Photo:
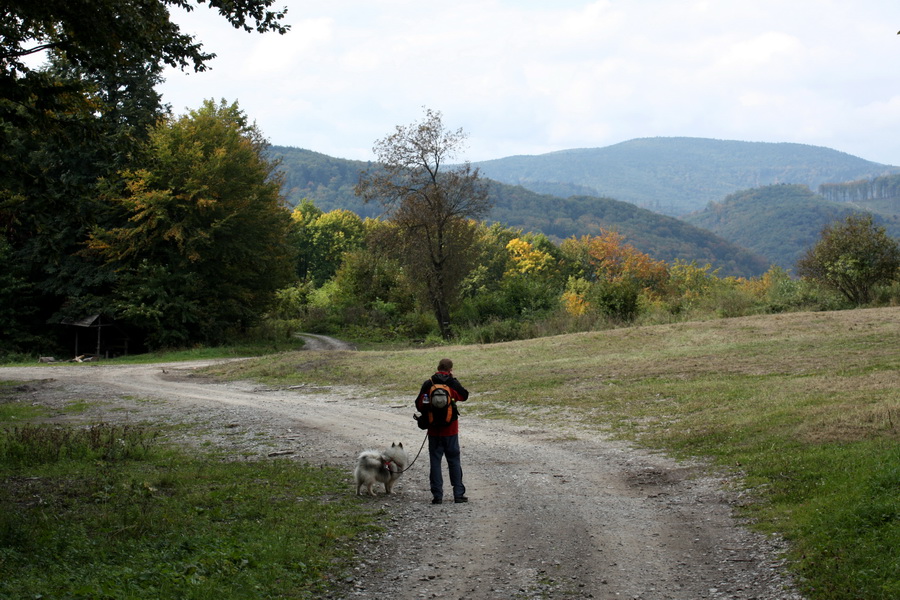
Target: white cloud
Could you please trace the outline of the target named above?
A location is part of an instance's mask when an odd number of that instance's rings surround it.
[[[900,5],[886,0],[795,0],[789,3],[765,0],[748,3],[664,0],[538,1],[497,0],[424,3],[407,0],[283,0],[288,3],[292,32],[284,36],[235,33],[214,14],[199,8],[187,21],[208,49],[219,54],[208,73],[188,76],[171,72],[162,91],[175,108],[196,107],[206,97],[236,99],[274,143],[299,146],[345,158],[370,158],[372,143],[398,126],[421,118],[423,105],[442,111],[448,127],[463,127],[470,135],[470,160],[569,148],[604,146],[636,137],[670,135],[799,142],[828,146],[876,161],[900,163],[900,107],[896,98],[900,95]]]

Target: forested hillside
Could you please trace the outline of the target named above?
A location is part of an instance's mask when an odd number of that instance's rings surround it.
[[[380,211],[380,206],[373,204],[366,205],[354,192],[360,173],[370,167],[371,163],[341,159],[304,149],[280,146],[272,146],[269,150],[271,156],[280,161],[280,169],[284,175],[284,186],[283,191],[289,204],[295,206],[304,199],[312,200],[317,207],[326,212],[341,208],[353,211],[363,217],[375,217]]]
[[[566,150],[537,156],[517,156],[475,163],[486,177],[510,184],[520,185],[538,192],[564,196],[589,194],[629,202],[661,213],[678,216],[702,209],[710,202],[720,201],[729,194],[745,189],[780,183],[801,184],[813,189],[824,183],[868,179],[900,171],[897,167],[878,164],[831,149],[799,144],[728,141],[697,138],[668,138],[658,137],[632,140],[604,148]]]
[[[850,203],[863,209],[889,217],[900,217],[900,175],[887,175],[874,178],[840,183],[822,184],[818,191],[827,200]]]
[[[658,259],[670,262],[680,259],[687,262],[710,263],[724,275],[753,276],[763,273],[769,267],[769,261],[715,235],[684,222],[615,199],[580,196],[567,198],[538,194],[521,187],[492,182],[489,188],[494,207],[487,221],[498,222],[530,232],[543,233],[552,239],[560,240],[574,236],[597,235],[602,229],[619,231],[636,248]],[[290,204],[294,205],[307,198],[324,211],[344,208],[363,216],[375,217],[380,213],[381,207],[375,204],[366,204],[352,192],[360,172],[372,165],[367,162],[338,159],[307,150],[273,145],[271,155],[280,159],[285,178],[285,193]]]
[[[850,213],[860,212],[860,207],[847,203],[830,202],[804,185],[773,185],[741,191],[727,196],[723,201],[710,203],[706,209],[683,217],[686,222],[712,232],[733,243],[751,250],[766,257],[773,263],[787,269],[793,269],[803,252],[817,240],[823,228],[834,221],[845,219]],[[885,227],[890,235],[900,238],[900,218],[877,215],[875,219],[876,223]]]
[[[585,196],[566,198],[534,194],[519,186],[511,186],[493,182],[491,186],[491,195],[495,202],[491,218],[496,221],[531,231],[539,231],[556,240],[574,236],[598,235],[602,229],[618,231],[636,248],[658,259],[673,262],[679,259],[686,262],[696,261],[700,265],[709,263],[723,275],[754,276],[765,272],[771,264],[767,259],[706,230],[672,217],[658,214],[618,200]]]

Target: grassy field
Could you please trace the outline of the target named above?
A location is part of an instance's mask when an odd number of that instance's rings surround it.
[[[67,358],[57,357],[59,362],[49,363],[38,363],[35,355],[18,354],[11,356],[0,355],[0,366],[45,366],[62,363],[92,365],[100,363],[105,364],[145,364],[163,362],[176,362],[259,356],[302,349],[306,343],[300,336],[274,336],[270,339],[261,341],[244,341],[225,346],[198,346],[193,348],[173,350],[164,350],[134,354],[112,358],[102,358],[96,361],[77,363]]]
[[[759,500],[745,509],[762,530],[781,533],[791,542],[791,562],[809,599],[900,599],[900,307],[837,312],[797,313],[621,329],[491,345],[403,351],[352,353],[289,353],[248,361],[215,370],[219,375],[235,378],[254,377],[273,383],[364,383],[382,394],[414,395],[420,382],[444,355],[454,358],[457,375],[474,394],[465,411],[495,418],[574,422],[681,456],[703,456],[738,475]]]
[[[378,395],[411,397],[442,356],[454,358],[457,375],[474,394],[464,410],[488,418],[567,423],[684,456],[703,456],[736,475],[758,500],[743,508],[761,530],[782,533],[790,542],[792,564],[809,599],[884,600],[900,598],[900,307],[823,313],[798,313],[619,329],[492,345],[343,353],[290,352],[234,363],[210,371],[226,378],[255,378],[272,383],[366,384]],[[0,385],[0,598],[216,598],[253,597],[316,598],[337,579],[359,535],[377,534],[376,513],[346,493],[345,474],[282,460],[238,464],[180,451],[158,442],[156,430],[98,425],[89,429],[57,429],[26,424],[41,417],[39,407],[3,399],[15,396],[15,385]]]
[[[96,600],[271,598],[319,599],[348,569],[360,536],[379,535],[378,510],[348,494],[344,470],[307,466],[288,460],[237,462],[170,447],[160,442],[161,431],[142,426],[99,424],[87,426],[53,426],[27,422],[41,417],[40,411],[8,400],[15,390],[10,384],[0,388],[0,442],[0,598],[7,600],[80,598]]]

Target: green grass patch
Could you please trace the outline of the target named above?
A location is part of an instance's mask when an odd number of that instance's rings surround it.
[[[787,533],[798,568],[805,576],[804,587],[810,598],[839,599],[873,599],[886,600],[900,598],[900,445],[882,439],[852,443],[799,447],[789,454],[771,455],[769,465],[753,464],[749,476],[770,483],[770,505],[760,509],[770,526]]]
[[[100,360],[103,364],[144,364],[162,362],[182,362],[198,360],[210,360],[230,358],[255,357],[303,349],[304,343],[302,337],[286,336],[278,341],[239,342],[225,346],[206,347],[202,346],[180,349],[169,349]],[[20,366],[24,364],[31,366],[57,366],[65,364],[89,367],[98,361],[79,362],[69,362],[62,360],[52,363],[37,363],[37,356],[25,355],[17,355],[13,357],[6,356],[0,366]]]
[[[9,381],[0,381],[0,423],[13,422],[23,422],[47,414],[47,409],[24,402],[19,399],[19,388],[23,385],[21,382]]]
[[[103,361],[104,364],[144,364],[162,362],[182,362],[200,360],[212,360],[229,358],[256,357],[282,352],[303,349],[303,340],[293,337],[292,340],[283,342],[279,345],[257,344],[241,344],[218,347],[201,347],[185,349],[159,351],[120,357]]]
[[[3,402],[0,399],[0,422],[8,422],[25,421],[46,414],[46,410],[41,407],[28,405],[27,404],[11,402]]]
[[[0,598],[28,598],[315,598],[332,585],[353,550],[357,536],[377,530],[374,512],[349,493],[345,474],[337,470],[303,465],[286,460],[231,462],[179,452],[161,444],[155,432],[146,428],[102,424],[78,428],[28,425],[0,431]]]
[[[350,353],[285,353],[208,370],[223,377],[263,379],[271,383],[352,384],[363,382],[381,396],[412,399],[442,356],[453,358],[457,376],[473,394],[461,411],[488,417],[551,423],[561,419],[685,457],[703,457],[741,477],[758,500],[746,509],[761,530],[782,533],[791,543],[791,562],[810,600],[889,600],[900,596],[900,307],[821,313],[797,313],[627,328],[489,345],[454,346],[417,350]]]

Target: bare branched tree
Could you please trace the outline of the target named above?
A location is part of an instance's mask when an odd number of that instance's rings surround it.
[[[473,229],[472,221],[486,216],[490,209],[487,186],[480,180],[479,171],[468,163],[454,166],[448,164],[464,146],[466,136],[462,129],[452,131],[444,129],[441,113],[427,108],[422,122],[397,127],[394,133],[376,142],[374,149],[379,165],[361,175],[355,191],[367,201],[378,200],[384,206],[387,217],[398,224],[404,260],[416,280],[421,282],[444,338],[451,338],[450,319],[451,306],[458,296],[459,284],[472,267],[471,244]]]

